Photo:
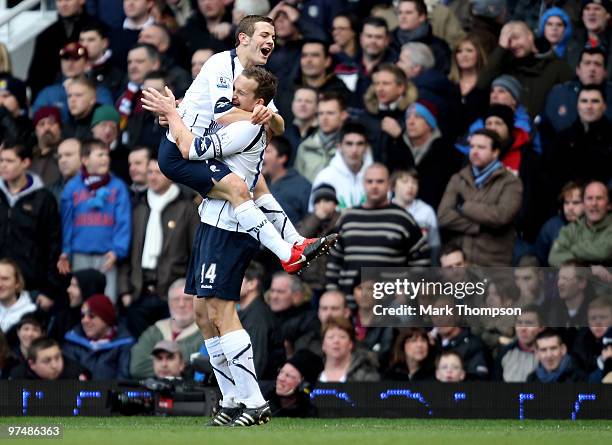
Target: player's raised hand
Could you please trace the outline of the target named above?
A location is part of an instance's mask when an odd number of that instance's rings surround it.
[[[158,91],[152,88],[143,89],[143,96],[141,100],[143,108],[160,116],[166,116],[176,110],[176,100],[171,90],[167,87],[165,87],[165,96]]]
[[[263,105],[256,105],[253,110],[251,119],[251,123],[255,125],[263,125],[268,123],[271,119],[274,113],[267,107]]]

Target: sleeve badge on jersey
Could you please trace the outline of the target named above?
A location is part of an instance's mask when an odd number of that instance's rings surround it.
[[[221,76],[217,78],[217,87],[220,88],[229,89],[231,84],[230,80],[228,78]]]

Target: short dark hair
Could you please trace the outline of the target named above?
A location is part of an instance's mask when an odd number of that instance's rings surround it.
[[[435,358],[435,368],[437,369],[442,358],[450,356],[453,356],[457,357],[460,362],[462,368],[465,372],[465,366],[463,358],[459,353],[453,350],[449,350],[441,353]]]
[[[107,39],[109,36],[109,32],[108,28],[103,22],[95,21],[89,21],[84,24],[80,31],[80,33],[93,31],[98,33],[102,39]]]
[[[321,102],[336,101],[338,103],[341,111],[346,110],[346,101],[344,97],[339,93],[335,91],[327,91],[329,92],[324,92],[319,95],[318,100],[318,104],[323,103]]]
[[[285,137],[279,136],[275,136],[270,140],[270,145],[274,147],[277,152],[279,156],[285,156],[286,158],[284,164],[285,167],[289,161],[290,161],[293,149],[289,141]]]
[[[258,292],[261,292],[263,283],[264,274],[264,270],[263,266],[259,263],[255,261],[251,261],[247,267],[245,271],[244,278],[249,281],[257,280],[258,284]]]
[[[366,26],[364,25],[368,25],[379,28],[384,28],[386,33],[388,34],[389,30],[389,28],[387,22],[382,18],[381,17],[370,16],[366,18],[365,18],[362,23],[362,32],[364,27]]]
[[[48,349],[55,346],[59,347],[59,343],[55,339],[47,337],[40,337],[34,340],[33,340],[30,346],[27,351],[27,359],[36,362],[37,358],[38,352],[45,349]]]
[[[352,121],[348,121],[343,124],[340,132],[340,136],[339,141],[342,142],[345,137],[349,134],[358,134],[364,137],[367,143],[367,131],[364,125],[358,122]]]
[[[324,53],[324,57],[328,57],[330,55],[329,52],[329,47],[328,43],[323,40],[319,39],[307,39],[302,42],[302,49],[307,44],[318,44],[322,46],[323,48]]]
[[[465,260],[467,258],[466,257],[465,253],[460,245],[455,243],[448,243],[444,245],[443,245],[440,251],[440,259],[442,256],[446,256],[455,252],[460,252]]]
[[[33,157],[33,152],[32,148],[28,146],[9,139],[6,139],[0,149],[2,151],[6,150],[10,150],[14,151],[16,156],[22,160],[29,159],[31,160]]]
[[[255,97],[263,99],[266,105],[270,103],[276,94],[278,83],[278,81],[275,75],[261,67],[255,66],[243,70],[241,74],[245,77],[256,81],[258,85],[255,91]]]
[[[543,326],[543,321],[544,321],[542,313],[540,307],[535,304],[528,304],[530,305],[526,305],[521,308],[521,315],[527,313],[532,313],[536,314],[539,326]]]
[[[129,51],[132,51],[138,49],[143,48],[146,50],[147,56],[149,59],[161,61],[161,56],[159,50],[153,45],[146,43],[136,43],[135,45],[131,47]]]
[[[235,34],[235,46],[237,47],[239,44],[239,34],[243,33],[249,37],[253,36],[255,29],[255,25],[260,22],[264,22],[270,24],[274,27],[274,20],[269,17],[257,15],[247,15],[240,21],[237,27]]]
[[[487,137],[491,140],[492,150],[496,150],[501,151],[501,140],[499,136],[496,132],[486,128],[482,128],[473,132],[470,136],[471,137],[475,135],[481,135]]]
[[[152,71],[151,71],[145,75],[144,80],[159,79],[166,81],[167,74],[166,71],[162,70],[154,70]]]
[[[605,83],[602,85],[593,84],[583,85],[581,87],[578,96],[584,91],[596,91],[600,93],[602,97],[603,103],[607,103],[606,91],[604,87]]]
[[[105,143],[98,139],[94,138],[90,138],[83,141],[82,142],[80,154],[81,154],[81,158],[89,157],[91,153],[94,149],[99,148],[110,150],[110,149]]]
[[[423,15],[428,16],[427,7],[424,1],[425,0],[399,0],[398,5],[402,3],[409,2],[414,3],[417,11],[418,15]]]
[[[542,339],[549,338],[557,337],[559,340],[560,344],[565,344],[563,337],[559,331],[555,329],[551,328],[545,328],[544,330],[537,335],[535,340],[536,346],[536,350],[537,348],[537,342]]]
[[[592,46],[587,44],[580,54],[579,62],[578,64],[582,63],[583,56],[586,54],[591,55],[601,55],[603,60],[603,65],[605,69],[607,66],[607,55],[605,51],[601,45]]]

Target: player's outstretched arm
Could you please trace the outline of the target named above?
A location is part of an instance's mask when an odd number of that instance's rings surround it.
[[[143,96],[142,100],[143,108],[165,118],[168,123],[170,132],[176,143],[176,144],[185,160],[189,158],[189,151],[195,137],[183,122],[176,108],[176,100],[173,94],[169,88],[165,87],[166,96],[162,94],[153,88],[149,88],[143,91]]]

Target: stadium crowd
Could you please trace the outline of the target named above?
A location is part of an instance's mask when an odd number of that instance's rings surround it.
[[[239,315],[253,342],[258,378],[275,382],[267,397],[284,407],[300,385],[319,382],[397,380],[544,382],[612,382],[612,221],[610,195],[612,184],[612,82],[612,1],[605,0],[55,0],[59,20],[37,37],[27,79],[14,78],[7,49],[0,44],[0,373],[2,379],[114,379],[181,376],[200,379],[189,362],[193,353],[207,354],[195,322],[192,298],[182,290],[202,197],[162,176],[155,156],[165,130],[141,104],[142,89],[169,87],[179,99],[211,55],[234,47],[236,23],[247,14],[269,15],[276,26],[276,47],[266,67],[280,79],[275,104],[285,122],[285,135],[270,140],[262,167],[271,191],[304,237],[316,237],[338,231],[340,238],[328,257],[319,259],[299,277],[282,272],[276,258],[263,249],[247,270],[240,294]],[[511,277],[488,283],[486,305],[523,308],[514,323],[462,327],[460,320],[431,320],[431,328],[372,327],[372,282],[361,282],[360,267],[441,266],[448,281],[464,279],[468,267],[515,266]],[[453,297],[438,296],[433,305],[453,304]],[[298,402],[292,415],[309,415]]]

